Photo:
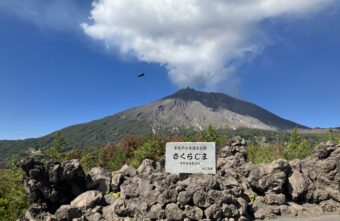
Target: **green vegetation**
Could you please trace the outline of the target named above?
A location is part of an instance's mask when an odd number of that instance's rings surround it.
[[[286,148],[285,147],[284,155],[285,159],[289,160],[298,159],[302,159],[310,155],[312,151],[312,150],[308,141],[299,134],[297,129],[295,129],[291,132],[290,139]]]
[[[337,135],[331,127],[328,131],[325,141],[331,141],[335,142],[340,143],[340,137],[338,133]]]
[[[53,134],[52,139],[53,139],[49,148],[47,149],[46,154],[49,157],[56,160],[61,160],[64,158],[64,154],[65,143],[66,145],[64,138],[62,137],[60,132],[57,132]]]
[[[104,145],[100,145],[95,148],[86,147],[78,148],[67,148],[67,140],[62,133],[56,133],[49,139],[47,148],[42,148],[45,155],[42,159],[55,159],[61,161],[69,160],[75,158],[80,159],[81,164],[86,171],[97,166],[105,168],[111,171],[115,171],[121,168],[125,163],[138,167],[143,160],[147,158],[154,160],[158,160],[163,156],[166,142],[197,141],[215,142],[218,149],[225,145],[228,138],[236,135],[240,135],[246,139],[248,143],[248,156],[250,161],[256,164],[263,163],[269,163],[280,158],[284,158],[288,160],[304,158],[311,154],[312,148],[317,141],[325,141],[325,134],[318,137],[299,133],[297,129],[293,130],[290,134],[282,132],[242,129],[236,131],[224,130],[217,130],[211,125],[207,129],[199,133],[185,131],[181,134],[177,134],[169,136],[163,135],[153,135],[139,136],[131,135],[127,136],[120,141]],[[16,156],[6,168],[0,170],[0,221],[7,220],[15,220],[22,215],[27,206],[26,201],[26,196],[23,188],[22,177],[22,172],[18,165],[18,160],[20,156]],[[327,140],[338,140],[337,135],[330,129],[327,135]],[[110,193],[116,198],[120,198],[120,192],[115,193]],[[257,196],[249,196],[251,201]]]
[[[276,159],[273,153],[270,148],[261,146],[259,145],[250,145],[248,148],[248,156],[250,161],[255,164],[265,163],[269,163],[275,160]]]
[[[142,136],[130,135],[123,138],[119,142],[112,140],[110,144],[102,145],[97,145],[96,149],[90,145],[86,147],[79,145],[70,147],[67,143],[67,134],[59,132],[53,134],[49,139],[47,148],[41,147],[45,156],[40,159],[53,159],[62,161],[74,158],[80,159],[83,167],[87,170],[95,166],[100,166],[112,170],[116,170],[126,163],[130,163],[135,166],[139,165],[144,158],[157,159],[163,154],[165,143],[169,141],[200,141],[215,142],[218,149],[225,145],[228,138],[237,135],[245,138],[248,144],[249,159],[255,163],[267,163],[280,158],[285,158],[289,160],[298,158],[300,159],[306,157],[310,152],[312,147],[325,140],[325,135],[316,136],[308,134],[300,135],[297,130],[293,130],[291,134],[284,132],[271,131],[252,129],[227,130],[217,129],[210,125],[208,128],[199,133],[188,130],[185,130],[180,133],[169,136],[165,135],[150,135]],[[330,130],[326,138],[336,140],[336,133]]]
[[[149,135],[142,137],[134,136],[130,135],[124,138],[119,144],[113,144],[103,145],[96,148],[73,149],[69,151],[65,151],[65,139],[58,133],[54,134],[52,141],[49,148],[45,152],[49,159],[61,161],[77,158],[80,159],[81,164],[86,171],[93,167],[98,166],[105,168],[111,171],[118,170],[123,164],[128,163],[132,164],[134,167],[138,167],[143,160],[147,158],[154,160],[159,160],[164,154],[166,142],[197,141],[216,142],[217,148],[223,147],[226,143],[228,137],[225,133],[218,131],[210,125],[207,129],[197,134],[189,134],[184,136],[176,135],[171,136]]]
[[[91,150],[87,148],[80,154],[80,161],[83,168],[87,171],[94,167],[99,166],[107,169],[111,171],[114,171],[120,169],[122,165],[124,165],[127,161],[128,152],[125,148],[118,146],[110,145],[106,145],[108,146],[100,147],[97,149],[91,149]]]
[[[149,123],[143,121],[123,119],[121,116],[117,115],[117,116],[105,118],[100,120],[94,121],[88,124],[80,124],[63,129],[59,131],[61,136],[65,141],[64,149],[68,150],[77,148],[82,150],[86,147],[93,149],[106,144],[117,144],[121,143],[123,139],[129,135],[133,135],[137,137],[143,137],[152,131]],[[8,160],[12,154],[19,154],[23,156],[31,155],[30,149],[39,150],[44,150],[52,145],[54,133],[40,138],[13,141],[0,141],[0,160]],[[256,143],[255,139],[262,137],[266,137],[266,142],[270,143],[278,141],[288,142],[289,138],[289,132],[283,131],[272,131],[256,129],[242,128],[237,130],[225,129],[217,129],[216,133],[220,135],[224,134],[228,134],[230,137],[238,135],[244,138],[249,143]],[[159,131],[157,131],[158,135],[163,136],[175,135],[183,137],[184,139],[192,137],[197,138],[197,131],[190,129],[184,129],[174,133],[171,128],[163,128]],[[313,147],[314,146],[325,140],[325,135],[327,134],[327,130],[321,128],[320,131],[303,131],[305,137]],[[333,135],[336,140],[340,138],[340,129],[333,129]],[[217,141],[217,147],[219,147],[219,141]]]
[[[22,174],[23,173],[21,169],[18,165],[18,156],[13,156],[9,168],[5,169],[0,169],[0,181],[1,179],[0,186],[0,221],[9,221],[16,220],[21,217],[24,213],[27,207],[27,203],[26,194],[24,188]]]
[[[160,140],[155,137],[150,137],[150,138],[146,140],[142,146],[136,150],[135,151],[132,158],[131,163],[134,167],[138,167],[145,158],[149,159],[156,160],[160,155],[164,153],[164,148]]]
[[[253,203],[255,200],[257,195],[255,194],[257,193],[253,193],[248,195],[247,194],[249,201],[249,202]]]
[[[285,145],[282,141],[278,141],[271,143],[260,143],[250,144],[248,147],[248,156],[250,161],[256,164],[263,163],[269,163],[278,159],[285,159],[290,160],[297,159],[301,159],[305,158],[311,154],[312,150],[312,146],[308,140],[300,135],[297,129],[294,129],[290,135],[289,141]]]
[[[203,130],[201,133],[201,140],[202,140],[206,142],[215,142],[216,144],[217,149],[219,149],[224,146],[226,145],[226,141],[228,140],[228,135],[227,137],[226,133],[218,133],[216,129],[211,125],[209,125],[207,129]]]
[[[120,198],[121,194],[120,192],[112,192],[111,195],[116,199]]]
[[[143,137],[133,136],[128,136],[122,140],[122,142],[116,145],[109,145],[95,149],[96,150],[87,148],[82,151],[80,155],[81,163],[86,170],[96,166],[100,166],[108,169],[112,171],[119,169],[123,164],[127,163],[132,165],[137,168],[143,160],[147,158],[154,160],[158,160],[163,156],[166,142],[194,141],[203,142],[201,141],[211,142],[215,142],[218,149],[225,145],[228,138],[227,134],[220,130],[216,130],[214,127],[210,126],[207,129],[197,134],[189,134],[182,136],[177,135],[173,136],[164,136],[148,135]],[[299,134],[297,128],[290,133],[288,143],[282,141],[281,137],[270,137],[268,142],[267,137],[261,136],[263,134],[259,133],[248,145],[248,156],[250,161],[256,164],[263,163],[269,163],[280,158],[289,160],[296,159],[302,159],[310,155],[312,149],[310,142]]]
[[[61,161],[74,158],[81,159],[82,164],[85,169],[89,169],[95,166],[101,166],[111,170],[115,170],[125,163],[130,163],[135,166],[139,165],[144,158],[158,159],[163,152],[165,143],[169,141],[201,141],[216,142],[217,149],[223,147],[229,137],[239,135],[247,140],[248,145],[249,159],[255,163],[266,163],[281,158],[292,159],[303,158],[309,155],[312,148],[321,142],[327,140],[339,141],[340,137],[338,130],[329,130],[328,134],[324,133],[317,134],[311,133],[300,134],[297,130],[293,130],[291,134],[280,131],[271,131],[245,128],[236,130],[216,129],[211,125],[206,129],[198,133],[191,130],[183,130],[175,134],[168,131],[164,131],[160,134],[139,136],[137,134],[146,134],[144,130],[150,130],[146,126],[142,126],[139,132],[127,129],[119,134],[113,131],[111,127],[110,131],[103,134],[89,137],[83,134],[80,142],[76,144],[72,144],[80,139],[78,134],[74,139],[69,137],[74,133],[71,131],[82,129],[88,131],[81,124],[53,134],[39,139],[31,139],[19,142],[37,151],[41,149],[44,155],[39,159],[55,159]],[[11,151],[12,141],[0,142],[0,156],[8,156]],[[93,124],[96,130],[107,125],[98,121]],[[22,152],[15,148],[14,151],[24,156],[33,154],[29,152]],[[3,168],[4,163],[0,161],[0,168]],[[124,136],[120,136],[124,134],[136,134],[122,137]],[[100,139],[105,145],[98,144]],[[1,143],[6,143],[4,148],[1,147]],[[4,151],[5,155],[1,155]]]
[[[328,131],[327,138],[327,140],[331,141],[335,141],[335,139],[333,129],[330,128]]]

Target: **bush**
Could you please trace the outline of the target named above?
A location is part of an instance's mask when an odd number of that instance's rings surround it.
[[[252,145],[248,146],[248,157],[251,162],[255,164],[266,163],[270,163],[275,160],[275,158],[271,150],[265,147],[257,145]]]
[[[204,141],[207,142],[216,142],[216,141],[218,138],[218,136],[215,128],[211,125],[209,125],[206,129],[201,132],[201,135]]]
[[[328,131],[326,139],[323,141],[333,141],[337,143],[340,143],[340,138],[337,133],[336,135],[334,131],[331,127]]]
[[[164,154],[164,145],[161,144],[160,140],[155,137],[150,137],[144,142],[143,146],[139,148],[134,152],[133,157],[131,160],[131,164],[135,167],[138,167],[144,159],[148,159],[157,160],[157,157],[158,159],[160,155]]]
[[[201,138],[199,139],[200,141],[209,142],[215,142],[216,144],[216,148],[218,149],[226,145],[226,141],[228,140],[228,136],[224,134],[218,134],[215,128],[211,125],[209,125],[206,129],[201,132]]]
[[[270,150],[272,151],[274,158],[274,160],[281,159],[285,158],[284,157],[285,145],[284,143],[280,141],[276,141],[275,143],[270,144]]]
[[[0,169],[0,181],[1,179],[0,186],[0,221],[13,221],[18,219],[22,217],[24,213],[28,206],[27,203],[26,194],[24,190],[23,177],[23,173],[21,169],[18,165],[18,158],[13,156],[10,168],[6,169]]]
[[[333,129],[329,129],[328,131],[327,138],[328,141],[335,141],[335,139]]]
[[[47,156],[55,160],[62,161],[63,157],[64,159],[64,153],[63,155],[65,144],[66,144],[64,138],[62,137],[60,132],[57,132],[53,134],[53,139],[50,146],[49,147],[46,152]]]
[[[290,137],[290,139],[284,152],[284,155],[285,159],[290,160],[297,159],[301,159],[305,158],[311,154],[311,148],[309,147],[310,145],[308,141],[300,136],[297,129],[296,128],[291,132]]]
[[[81,155],[80,162],[82,166],[85,171],[89,171],[90,169],[94,167],[99,166],[98,159],[97,155],[93,152],[95,151],[88,149],[90,148],[85,148]]]
[[[126,149],[127,151],[128,156],[130,159],[133,155],[133,153],[138,147],[142,146],[143,142],[144,142],[142,138],[141,137],[129,135],[129,136],[124,137],[124,138],[121,143],[122,147]]]
[[[284,152],[285,148],[283,143],[278,141],[274,143],[263,143],[251,144],[247,146],[248,157],[251,162],[255,164],[266,163],[270,163],[278,159],[280,159],[284,158]]]
[[[81,158],[82,152],[80,149],[73,149],[65,153],[64,159],[63,160],[79,159]]]
[[[114,149],[114,153],[109,155],[109,156],[107,159],[107,163],[104,167],[110,171],[115,171],[121,168],[126,162],[128,158],[128,150],[122,147],[117,147]]]
[[[94,167],[98,167],[98,166],[106,169],[110,171],[114,171],[120,169],[121,166],[125,163],[126,163],[128,156],[128,150],[122,147],[112,145],[108,145],[106,146],[100,147],[96,149],[91,150],[89,149],[85,149],[81,155],[80,162],[84,169],[88,171],[89,170]]]

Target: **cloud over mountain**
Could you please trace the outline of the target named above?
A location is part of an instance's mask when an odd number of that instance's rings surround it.
[[[259,23],[265,19],[277,17],[302,17],[325,8],[331,4],[334,0],[193,0],[164,0],[160,1],[150,0],[98,0],[93,3],[91,14],[92,23],[82,23],[83,30],[92,38],[104,41],[107,47],[118,48],[122,54],[134,55],[141,61],[161,64],[168,70],[170,77],[174,83],[180,86],[199,85],[209,88],[214,88],[226,80],[235,81],[232,75],[236,68],[247,58],[259,54],[267,42],[261,34]]]

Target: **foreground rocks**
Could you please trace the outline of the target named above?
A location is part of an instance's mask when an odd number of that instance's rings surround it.
[[[151,220],[248,220],[273,218],[283,215],[297,216],[314,215],[321,215],[325,213],[340,213],[340,145],[332,142],[325,143],[316,148],[312,156],[304,160],[296,160],[289,162],[285,160],[278,160],[270,164],[254,165],[248,162],[246,144],[239,136],[230,140],[226,146],[219,151],[217,161],[217,175],[176,175],[164,173],[162,164],[147,159],[136,169],[126,164],[118,171],[111,173],[101,168],[94,168],[86,175],[77,160],[72,160],[61,164],[57,162],[51,162],[45,165],[32,159],[25,159],[22,163],[24,173],[25,187],[29,197],[30,205],[23,220]]]
[[[333,142],[322,143],[317,149],[315,149],[312,156],[303,160],[295,160],[290,162],[279,160],[268,165],[254,166],[248,178],[254,191],[259,195],[253,203],[254,217],[260,219],[272,217],[279,215],[306,216],[318,216],[327,213],[336,213],[340,214],[340,200],[339,196],[340,192],[340,145]]]
[[[25,189],[28,194],[29,203],[32,205],[27,212],[29,217],[34,216],[42,212],[49,212],[53,213],[62,205],[70,203],[75,197],[87,190],[86,185],[86,177],[82,168],[77,160],[72,160],[62,164],[58,162],[50,162],[45,165],[31,158],[27,158],[21,162],[24,173],[24,181]]]

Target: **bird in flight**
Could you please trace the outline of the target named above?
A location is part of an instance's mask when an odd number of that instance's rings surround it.
[[[138,76],[140,79],[140,77],[144,77],[146,75],[144,73],[140,73]]]

